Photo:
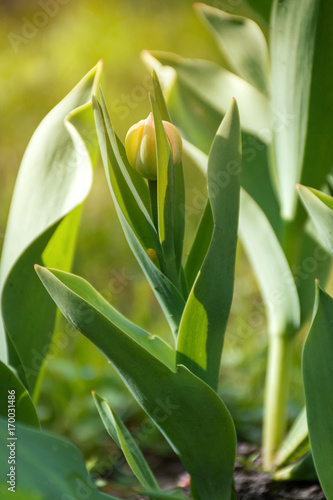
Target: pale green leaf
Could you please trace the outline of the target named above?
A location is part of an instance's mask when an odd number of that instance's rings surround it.
[[[298,190],[302,201],[317,229],[321,239],[331,254],[333,254],[333,198],[330,196],[315,189],[309,188],[299,185]]]
[[[327,56],[333,46],[333,34],[330,21],[333,15],[333,3],[321,0],[305,0],[300,3],[293,0],[275,1],[273,6],[270,41],[271,53],[271,80],[272,115],[276,175],[282,215],[285,219],[292,219],[295,215],[297,199],[295,186],[298,182],[319,189],[332,164],[333,154],[330,141],[333,124],[333,96],[331,91],[333,83],[333,60]]]
[[[229,14],[218,9],[201,3],[194,4],[198,13],[212,33],[224,56],[235,73],[262,92],[267,94],[269,79],[269,62],[267,42],[263,33],[258,25],[252,20],[245,17]]]
[[[286,258],[278,240],[266,216],[257,204],[243,189],[241,195],[241,201],[239,230],[241,240],[257,279],[268,316],[268,327],[270,335],[293,334],[297,329],[300,322],[300,308],[298,295],[294,279]]]
[[[54,324],[55,314],[54,306],[36,278],[33,268],[34,263],[42,263],[45,249],[45,258],[50,265],[55,264],[69,268],[72,259],[79,209],[75,210],[82,203],[89,191],[92,180],[92,167],[91,156],[95,158],[96,144],[91,105],[92,95],[96,90],[101,70],[101,64],[97,64],[81,81],[47,116],[38,127],[29,144],[23,158],[13,195],[1,261],[0,280],[2,307],[2,320],[0,320],[1,358],[14,366],[31,393],[36,389],[36,382],[50,343]],[[62,220],[69,214],[70,224]],[[86,144],[81,135],[83,126]]]
[[[146,63],[154,67],[158,75],[162,72],[160,65],[172,67],[176,72],[176,79],[173,90],[167,101],[173,119],[173,112],[169,104],[173,105],[177,103],[184,107],[183,99],[186,92],[186,99],[194,99],[201,102],[204,108],[209,108],[211,113],[219,115],[218,124],[229,108],[231,99],[235,98],[238,103],[242,129],[268,142],[270,141],[269,109],[269,101],[261,92],[244,80],[223,68],[212,62],[198,59],[186,59],[173,54],[153,51],[147,56],[143,56]],[[184,127],[187,133],[192,130],[194,136],[200,136],[201,133],[205,133],[205,115],[199,106],[191,111],[197,115],[196,121],[187,122],[188,127]],[[190,141],[207,153],[211,144],[205,150],[197,141],[185,136]],[[216,128],[210,133],[215,134]],[[178,125],[176,119],[174,124]]]

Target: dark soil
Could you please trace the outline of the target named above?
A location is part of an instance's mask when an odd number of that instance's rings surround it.
[[[269,475],[253,468],[245,468],[242,462],[236,461],[234,477],[238,500],[325,500],[326,498],[323,493],[319,484],[306,481],[292,481],[280,482],[272,481]],[[255,448],[245,443],[241,443],[238,447],[238,456],[246,459],[255,452]]]

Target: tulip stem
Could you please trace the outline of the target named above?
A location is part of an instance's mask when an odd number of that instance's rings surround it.
[[[153,222],[158,232],[158,202],[157,185],[157,181],[149,180],[148,180],[150,199],[151,209],[153,221]]]
[[[279,335],[270,337],[267,374],[266,381],[264,422],[263,433],[263,456],[264,468],[268,471],[272,470],[274,462],[274,456],[281,444],[285,435],[287,424],[287,410],[288,398],[291,375],[292,359],[293,343],[291,338],[285,335]]]

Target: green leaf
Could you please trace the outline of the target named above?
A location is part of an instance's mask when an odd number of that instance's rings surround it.
[[[90,155],[95,157],[96,144],[91,107],[91,98],[96,89],[101,71],[101,64],[97,64],[81,81],[47,116],[38,127],[29,144],[22,161],[13,196],[1,260],[0,283],[2,306],[2,319],[0,323],[1,354],[2,360],[13,365],[31,393],[35,390],[37,379],[51,340],[55,316],[55,307],[36,278],[33,268],[34,262],[42,263],[45,249],[45,257],[50,265],[54,263],[68,269],[72,259],[79,214],[75,207],[79,207],[88,194],[92,180],[92,167]],[[63,218],[67,216],[70,218],[69,223]],[[85,135],[80,135],[84,126]],[[7,352],[5,336],[7,337],[8,353]]]
[[[162,120],[171,122],[171,118],[164,97],[160,83],[157,74],[155,70],[153,70],[152,73],[152,78],[154,94],[153,93],[160,115]]]
[[[25,423],[39,428],[39,420],[33,403],[26,389],[10,367],[9,367],[0,361],[0,378],[1,382],[0,387],[0,415],[3,417],[8,418],[8,411],[9,397],[11,392],[14,391],[14,398],[15,422]]]
[[[173,220],[174,232],[175,257],[178,274],[181,268],[183,251],[185,228],[185,183],[183,167],[182,163],[174,169],[174,222]],[[154,91],[154,97],[162,120],[172,122],[163,94],[158,77],[155,71],[153,69],[152,76]]]
[[[87,472],[83,458],[75,446],[67,440],[45,432],[38,431],[33,428],[17,423],[16,428],[15,453],[15,462],[16,484],[14,497],[23,498],[27,500],[48,500],[55,499],[72,500],[80,498],[88,498],[92,500],[118,500],[99,491]],[[6,446],[1,446],[0,453],[1,470],[7,474],[10,466],[7,462],[9,450]],[[8,441],[7,420],[0,418],[0,437],[2,443],[12,443]],[[0,481],[0,488],[6,490],[2,498],[9,498],[12,492],[8,492],[9,484],[5,484],[8,478],[3,474]]]
[[[209,201],[207,201],[204,211],[197,229],[193,243],[192,243],[188,257],[186,261],[185,270],[187,282],[189,287],[192,288],[206,255],[211,241],[214,225],[211,207]]]
[[[275,0],[273,5],[270,43],[271,49],[272,101],[273,119],[275,123],[273,127],[276,175],[282,216],[287,219],[291,219],[295,216],[297,197],[295,186],[298,182],[319,189],[332,164],[333,156],[330,140],[333,123],[333,96],[331,91],[333,83],[333,61],[327,55],[327,50],[333,46],[333,35],[330,21],[333,15],[333,3],[322,0],[304,0],[301,5],[293,0],[286,0],[282,2]]]
[[[213,35],[218,45],[233,71],[242,78],[262,92],[266,94],[268,89],[269,69],[269,63],[267,42],[263,33],[258,25],[252,20],[245,17],[228,14],[216,8],[200,3],[195,4],[198,13]]]
[[[267,218],[261,209],[246,191],[242,190],[241,197],[239,232],[241,240],[257,279],[266,309],[268,317],[268,327],[270,335],[286,335],[296,332],[300,322],[300,311],[299,300],[294,279],[283,251],[277,238]]]
[[[139,404],[155,423],[164,435],[191,475],[194,483],[202,499],[219,500],[230,500],[236,440],[234,426],[229,413],[222,401],[213,390],[184,367],[179,365],[175,373],[113,324],[98,310],[59,280],[61,274],[57,273],[57,277],[50,271],[44,268],[38,268],[38,274],[44,285],[66,318],[101,350],[111,362]]]
[[[174,334],[177,334],[185,302],[181,294],[172,283],[158,268],[147,255],[147,249],[152,247],[156,250],[160,263],[163,264],[163,256],[157,233],[149,214],[145,210],[137,192],[127,176],[121,161],[110,120],[106,108],[102,110],[97,100],[94,98],[94,109],[99,142],[108,183],[115,207],[126,237],[129,244],[152,288],[158,300]]]
[[[233,101],[229,111],[225,117],[218,131],[209,156],[207,177],[209,201],[213,218],[213,232],[208,251],[191,291],[185,308],[180,327],[177,345],[177,364],[183,364],[199,377],[216,390],[217,386],[225,331],[232,302],[238,221],[241,165],[241,146],[239,117],[236,101]]]
[[[135,324],[130,321],[109,304],[88,282],[81,278],[72,274],[52,269],[52,273],[64,284],[83,299],[87,301],[109,320],[113,324],[136,342],[142,346],[154,356],[171,369],[175,368],[175,352],[167,343],[158,337],[150,334]],[[38,266],[36,266],[37,273],[39,273]]]
[[[116,412],[112,410],[106,399],[100,397],[97,393],[93,392],[94,401],[104,425],[109,434],[116,442],[123,452],[127,462],[133,472],[143,487],[154,492],[155,490],[159,491],[160,489],[156,480],[153,474],[134,439]]]
[[[333,494],[333,478],[331,472],[331,465],[333,461],[333,416],[332,412],[333,404],[333,392],[332,388],[333,372],[332,358],[333,348],[333,299],[317,286],[317,297],[313,321],[304,346],[302,362],[303,362],[303,375],[305,394],[307,418],[312,455],[321,486],[327,498],[331,498]]]
[[[175,213],[175,166],[172,159],[172,155],[171,151],[155,99],[151,96],[151,104],[154,118],[157,153],[156,151],[157,161],[157,195],[158,217],[158,231],[165,264],[165,273],[172,282],[179,287],[179,283],[175,252],[175,233],[174,229]]]
[[[298,191],[302,201],[317,229],[321,239],[331,254],[333,254],[333,198],[330,196],[315,189],[308,188],[304,186],[298,185]]]

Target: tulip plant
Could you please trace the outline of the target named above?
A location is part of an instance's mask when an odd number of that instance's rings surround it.
[[[26,150],[14,192],[0,268],[1,313],[1,384],[0,431],[2,438],[8,438],[6,414],[9,385],[16,395],[16,430],[20,445],[16,464],[21,476],[16,488],[23,498],[113,498],[98,491],[89,477],[76,448],[66,441],[40,430],[36,408],[43,364],[50,345],[56,309],[106,356],[140,406],[159,429],[190,474],[193,500],[235,500],[233,473],[236,450],[236,434],[233,420],[217,390],[225,332],[232,301],[236,250],[238,233],[254,270],[267,311],[269,346],[263,432],[263,468],[277,479],[306,479],[318,477],[328,499],[333,499],[331,472],[333,428],[332,353],[333,300],[325,291],[332,254],[333,199],[328,194],[332,156],[330,139],[333,122],[333,66],[323,55],[333,43],[330,21],[333,17],[333,4],[324,0],[248,2],[252,9],[243,2],[230,13],[198,3],[195,8],[216,39],[229,69],[208,61],[188,60],[166,53],[143,53],[144,60],[152,70],[153,87],[149,117],[132,126],[123,142],[114,131],[99,83],[103,63],[99,63],[41,123]],[[85,280],[70,273],[81,207],[92,182],[92,169],[99,150],[115,209],[128,243],[159,302],[173,336],[172,344],[142,329],[120,313]],[[180,491],[162,491],[131,434],[108,401],[94,392],[93,397],[107,431],[122,450],[128,464],[142,486],[141,494],[152,499],[185,498]],[[181,163],[184,153],[205,173],[208,197],[187,258],[183,251],[187,211],[194,208],[184,194],[189,191]],[[306,406],[288,431],[287,404],[294,340],[302,326],[306,327],[313,308],[313,317],[303,352],[303,374]],[[0,482],[0,493],[7,495],[8,485]],[[0,449],[0,458],[6,460],[5,451]]]
[[[195,4],[196,11],[215,39],[226,63],[227,68],[206,60],[185,59],[173,54],[158,52],[143,52],[143,59],[150,68],[155,68],[162,82],[173,121],[182,132],[186,153],[192,157],[202,171],[206,172],[209,147],[219,121],[227,110],[229,97],[233,94],[238,100],[242,129],[243,165],[239,231],[240,239],[255,273],[267,313],[269,346],[263,428],[263,461],[265,469],[272,472],[276,478],[307,478],[314,475],[311,454],[304,454],[311,447],[308,440],[306,411],[302,412],[287,434],[288,417],[287,408],[294,344],[299,331],[307,325],[315,297],[315,277],[323,287],[328,280],[331,263],[328,247],[318,237],[318,230],[308,221],[296,189],[297,182],[319,189],[327,186],[333,158],[330,137],[333,126],[333,99],[331,89],[333,82],[333,68],[326,56],[333,47],[333,40],[328,20],[333,18],[333,3],[317,0],[310,0],[300,3],[293,0],[275,1],[269,2],[251,2],[229,6],[229,13],[200,3]],[[309,368],[304,361],[304,377]],[[199,122],[204,124],[199,128],[195,125]],[[319,467],[314,456],[317,472]],[[227,1],[223,6],[228,11]]]

